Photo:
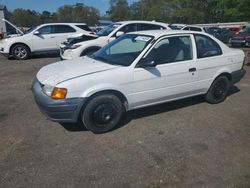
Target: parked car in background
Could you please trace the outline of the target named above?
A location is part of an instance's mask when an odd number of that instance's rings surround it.
[[[169,25],[169,27],[173,30],[180,30],[187,25],[185,24],[173,24],[175,23]]]
[[[244,52],[239,49],[231,49],[223,43],[209,34],[191,31],[158,30],[154,31],[143,31],[126,34],[113,41],[90,56],[69,60],[63,61],[45,66],[38,72],[32,84],[32,88],[36,101],[42,112],[48,116],[50,120],[61,122],[82,122],[87,129],[97,133],[102,133],[111,130],[118,124],[123,112],[135,109],[197,95],[204,95],[206,100],[211,104],[219,103],[225,100],[231,85],[241,80],[245,73],[243,68]]]
[[[206,31],[205,27],[198,26],[194,25],[187,25],[183,27],[182,26],[181,30],[185,30],[188,31],[186,30],[191,31],[206,32]]]
[[[231,31],[232,35],[237,33],[242,29],[239,27],[229,27],[227,28]]]
[[[206,32],[212,35],[221,41],[227,44],[229,43],[229,39],[231,38],[232,34],[232,33],[229,29],[225,28],[213,27],[208,27],[207,29],[206,27]]]
[[[230,42],[230,43],[232,47],[237,46],[250,47],[250,25],[248,25],[244,27],[244,29],[236,33],[231,37]]]
[[[70,36],[74,34],[79,34],[79,33],[88,35],[92,32],[86,24],[82,23],[47,23],[49,24],[44,24],[37,27],[34,27],[26,32],[27,33],[22,33],[5,39],[0,41],[0,53],[1,53],[7,56],[11,56],[16,59],[21,60],[29,58],[32,53],[45,52],[59,50],[59,44],[61,43]]]
[[[104,28],[97,33],[97,37],[96,39],[88,40],[81,42],[75,41],[77,42],[72,42],[68,45],[64,43],[60,47],[60,55],[62,59],[70,59],[82,56],[93,53],[110,42],[119,37],[125,33],[137,31],[148,30],[171,30],[168,26],[168,24],[159,22],[151,21],[125,21],[121,22],[117,22],[110,25]]]
[[[205,32],[211,35],[212,35],[218,39],[225,43],[229,43],[229,40],[232,35],[232,32],[229,30],[225,28],[213,27],[205,27],[193,25],[186,25],[188,26],[184,26],[181,30],[187,30],[192,31]]]

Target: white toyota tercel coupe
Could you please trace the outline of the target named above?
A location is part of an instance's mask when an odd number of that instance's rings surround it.
[[[134,109],[197,95],[204,95],[206,100],[210,103],[218,103],[223,101],[226,97],[231,85],[239,81],[245,75],[245,70],[243,69],[244,55],[243,51],[238,49],[231,49],[214,37],[204,33],[189,31],[168,31],[144,31],[126,34],[113,41],[90,56],[86,56],[71,60],[63,61],[45,66],[37,74],[33,82],[32,87],[36,102],[40,108],[51,120],[61,122],[82,122],[85,127],[95,133],[102,133],[111,130],[118,124],[123,112]]]

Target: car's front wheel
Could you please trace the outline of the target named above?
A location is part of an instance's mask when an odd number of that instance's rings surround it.
[[[225,100],[226,98],[231,85],[229,79],[225,76],[219,76],[219,77],[215,79],[215,80],[210,87],[205,97],[206,101],[212,104],[220,103],[221,102]]]
[[[104,95],[99,95],[91,99],[87,104],[83,111],[82,116],[82,121],[86,128],[91,131],[98,134],[99,133],[104,133],[111,130],[117,125],[121,118],[123,110],[123,106],[119,98],[116,96],[112,94],[102,94]]]
[[[27,46],[26,46],[22,44],[16,44],[18,45],[14,45],[12,48],[11,53],[14,58],[18,60],[24,60],[28,58],[29,58],[30,54],[30,51]]]

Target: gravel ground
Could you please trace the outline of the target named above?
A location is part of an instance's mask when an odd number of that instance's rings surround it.
[[[212,105],[207,103],[200,97],[196,97],[137,110],[127,113],[119,127],[113,131],[105,134],[97,135],[85,130],[81,125],[66,124],[62,125],[48,120],[41,114],[34,101],[31,90],[31,82],[37,71],[43,66],[60,60],[53,53],[50,57],[36,56],[32,59],[25,61],[8,60],[0,55],[0,187],[85,187],[122,187],[126,188],[133,187],[216,187],[233,187],[246,188],[250,186],[250,66],[246,66],[247,73],[243,80],[233,87],[228,98],[222,104]]]

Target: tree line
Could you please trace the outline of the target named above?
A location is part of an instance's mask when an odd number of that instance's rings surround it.
[[[11,12],[9,12],[9,18],[11,22],[20,27],[29,27],[42,24],[44,23],[59,22],[73,22],[86,23],[89,25],[95,25],[98,21],[100,18],[100,14],[99,10],[93,7],[87,6],[82,3],[77,3],[74,5],[66,5],[59,7],[57,11],[52,13],[46,10],[41,13],[38,12],[33,10],[18,8]]]
[[[140,0],[129,5],[127,0],[110,0],[110,8],[109,15],[112,20],[121,20],[134,19],[153,20],[160,21],[170,23],[182,23],[186,24],[205,23],[225,22],[244,21],[250,21],[250,0]]]
[[[250,21],[250,0],[139,0],[131,4],[129,4],[127,0],[109,0],[110,7],[105,16],[100,16],[100,11],[93,7],[87,6],[82,3],[77,3],[74,5],[66,5],[59,7],[57,11],[52,13],[46,10],[41,13],[32,10],[20,9],[16,9],[10,13],[10,20],[18,26],[28,27],[50,22],[83,22],[93,26],[93,25],[97,24],[99,19],[110,19],[114,21],[131,20],[154,20],[169,23],[182,23],[186,24],[205,23],[227,22],[242,21]]]

